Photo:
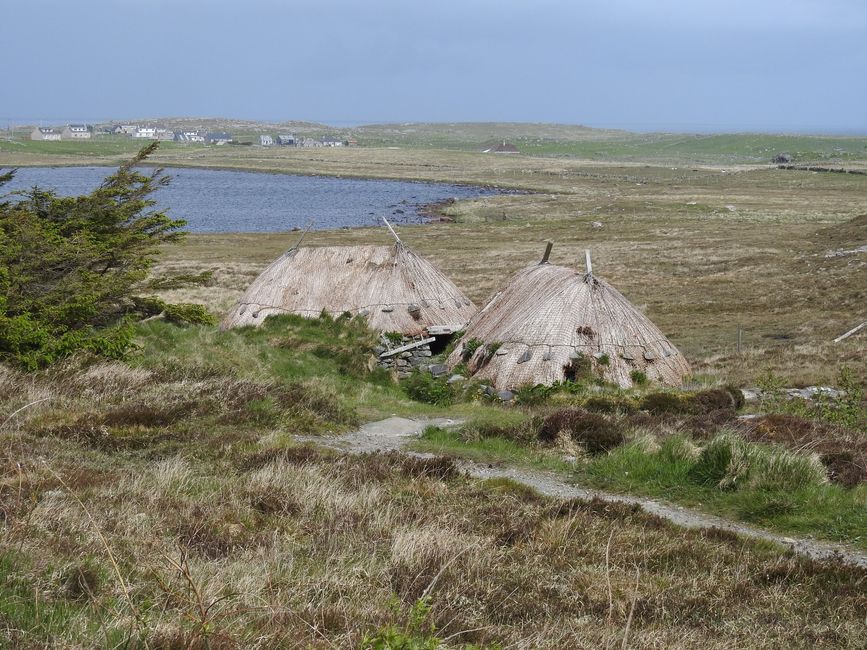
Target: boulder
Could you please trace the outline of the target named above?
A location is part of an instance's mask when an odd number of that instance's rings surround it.
[[[429,367],[429,371],[433,377],[440,377],[446,375],[449,371],[448,366],[441,364],[434,364]]]

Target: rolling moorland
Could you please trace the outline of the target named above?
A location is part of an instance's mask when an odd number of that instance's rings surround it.
[[[420,375],[399,384],[367,364],[376,338],[357,320],[282,317],[255,331],[219,332],[214,325],[178,326],[157,318],[137,325],[137,351],[121,362],[74,357],[38,373],[0,367],[0,414],[43,399],[2,424],[0,631],[13,647],[438,647],[859,647],[865,635],[867,570],[843,562],[810,560],[780,547],[714,529],[687,531],[634,507],[591,501],[551,499],[510,480],[475,480],[461,474],[456,458],[551,472],[584,486],[663,499],[794,536],[838,542],[867,551],[867,445],[863,391],[867,370],[863,333],[835,345],[832,339],[864,320],[867,279],[865,253],[848,252],[867,244],[867,176],[777,169],[769,160],[783,150],[798,164],[865,169],[866,139],[747,135],[645,135],[541,125],[390,125],[351,129],[362,147],[346,149],[162,146],[150,162],[166,165],[477,183],[528,191],[441,206],[442,222],[399,230],[404,241],[437,264],[480,306],[516,270],[539,259],[546,239],[556,241],[551,261],[579,267],[584,248],[593,250],[594,268],[650,316],[692,362],[695,376],[683,392],[643,385],[625,392],[586,378],[550,392],[526,386],[509,406],[484,398],[471,382],[456,388]],[[214,272],[201,286],[161,290],[165,300],[200,303],[221,316],[265,265],[297,241],[298,233],[195,235],[165,250],[157,276]],[[344,455],[316,442],[390,415],[460,419],[457,428],[429,428],[413,447],[436,458],[389,454]],[[34,143],[0,140],[0,168],[34,164],[117,164],[134,153],[137,143],[115,138],[85,143]],[[304,245],[389,242],[380,228],[310,232]],[[783,387],[830,385],[846,391],[840,400],[787,400]],[[523,155],[495,156],[477,153],[483,143],[504,138],[517,143]],[[743,403],[739,388],[762,387],[763,398]]]

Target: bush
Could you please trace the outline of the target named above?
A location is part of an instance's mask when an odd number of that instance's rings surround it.
[[[0,202],[0,360],[35,370],[81,350],[112,358],[122,358],[132,345],[131,320],[141,313],[134,296],[147,287],[146,279],[164,244],[181,240],[185,223],[151,209],[155,203],[149,196],[169,180],[159,169],[146,176],[135,170],[157,147],[157,142],[147,146],[88,195],[64,198],[35,187],[14,202]],[[171,319],[214,322],[200,306],[181,305],[171,311]],[[12,179],[12,174],[0,175],[0,186]]]
[[[589,411],[597,413],[607,413],[612,414],[617,413],[632,414],[636,412],[636,405],[630,400],[604,396],[593,396],[584,401],[583,408]]]
[[[483,342],[477,338],[473,338],[463,343],[462,352],[462,360],[465,362],[469,361],[475,353],[478,348],[482,346]]]
[[[515,397],[520,404],[527,406],[538,405],[545,402],[557,388],[540,384],[528,384],[515,389]]]
[[[690,406],[687,400],[677,393],[669,392],[654,392],[644,396],[640,402],[639,406],[641,410],[645,410],[654,415],[684,414],[689,412]]]
[[[718,388],[699,392],[687,398],[693,412],[700,414],[705,414],[724,409],[734,411],[737,407],[737,401],[732,392],[726,389]]]
[[[623,443],[624,437],[619,425],[603,416],[580,408],[566,408],[555,411],[544,420],[539,430],[538,437],[543,442],[553,442],[561,432],[566,432],[576,442],[580,443],[592,454],[603,453]]]
[[[411,398],[417,401],[440,406],[447,406],[454,402],[455,396],[453,388],[443,379],[434,378],[430,373],[417,370],[401,382],[406,394]]]
[[[642,371],[638,370],[633,370],[630,374],[630,378],[634,385],[642,386],[648,383],[648,378],[646,374]]]

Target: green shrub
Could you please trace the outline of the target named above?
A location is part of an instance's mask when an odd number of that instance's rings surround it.
[[[166,304],[163,314],[165,319],[169,322],[176,324],[207,325],[215,325],[217,321],[215,317],[201,304],[187,303],[179,303],[175,304]]]
[[[28,369],[41,368],[81,350],[112,358],[122,358],[132,346],[131,320],[141,315],[141,306],[154,310],[153,301],[136,302],[137,293],[147,287],[147,278],[164,245],[182,239],[185,221],[172,219],[153,208],[152,193],[169,181],[160,169],[145,175],[136,169],[158,147],[157,142],[147,146],[88,195],[63,197],[35,187],[12,201],[0,202],[0,359]],[[200,322],[214,322],[200,306],[180,305],[170,312],[173,319]],[[0,175],[0,186],[12,179],[12,174]]]
[[[580,443],[592,454],[603,453],[623,443],[624,437],[620,427],[616,422],[596,413],[592,413],[580,408],[566,408],[557,410],[544,419],[538,434],[539,439],[544,442],[553,442],[560,432],[566,432],[576,442]]]
[[[407,378],[401,381],[402,386],[409,397],[417,401],[442,406],[452,405],[456,397],[452,386],[447,383],[444,378],[435,378],[429,373],[416,370]]]
[[[630,378],[634,385],[642,386],[648,383],[648,379],[647,375],[643,371],[637,370],[633,370],[630,374]]]
[[[528,406],[538,405],[546,401],[557,389],[551,386],[547,386],[540,384],[528,384],[515,389],[515,397],[518,402],[523,405]]]
[[[360,644],[360,650],[437,650],[442,647],[442,641],[435,636],[435,626],[429,621],[430,615],[430,607],[427,601],[422,598],[415,602],[409,614],[409,620],[403,626],[388,625],[372,635],[365,634]]]
[[[598,357],[597,361],[598,365],[603,366],[609,366],[610,364],[610,356],[606,353],[604,353]]]
[[[476,338],[473,338],[469,340],[464,342],[463,344],[461,356],[463,361],[466,362],[470,360],[475,353],[477,349],[483,345],[482,341]]]

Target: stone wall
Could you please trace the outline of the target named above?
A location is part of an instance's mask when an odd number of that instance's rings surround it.
[[[424,370],[430,365],[432,353],[429,344],[422,344],[397,354],[383,357],[388,352],[420,341],[425,339],[419,338],[403,337],[399,343],[393,342],[383,335],[380,339],[380,344],[373,350],[377,357],[379,366],[393,372],[401,379],[408,377],[416,368]]]

